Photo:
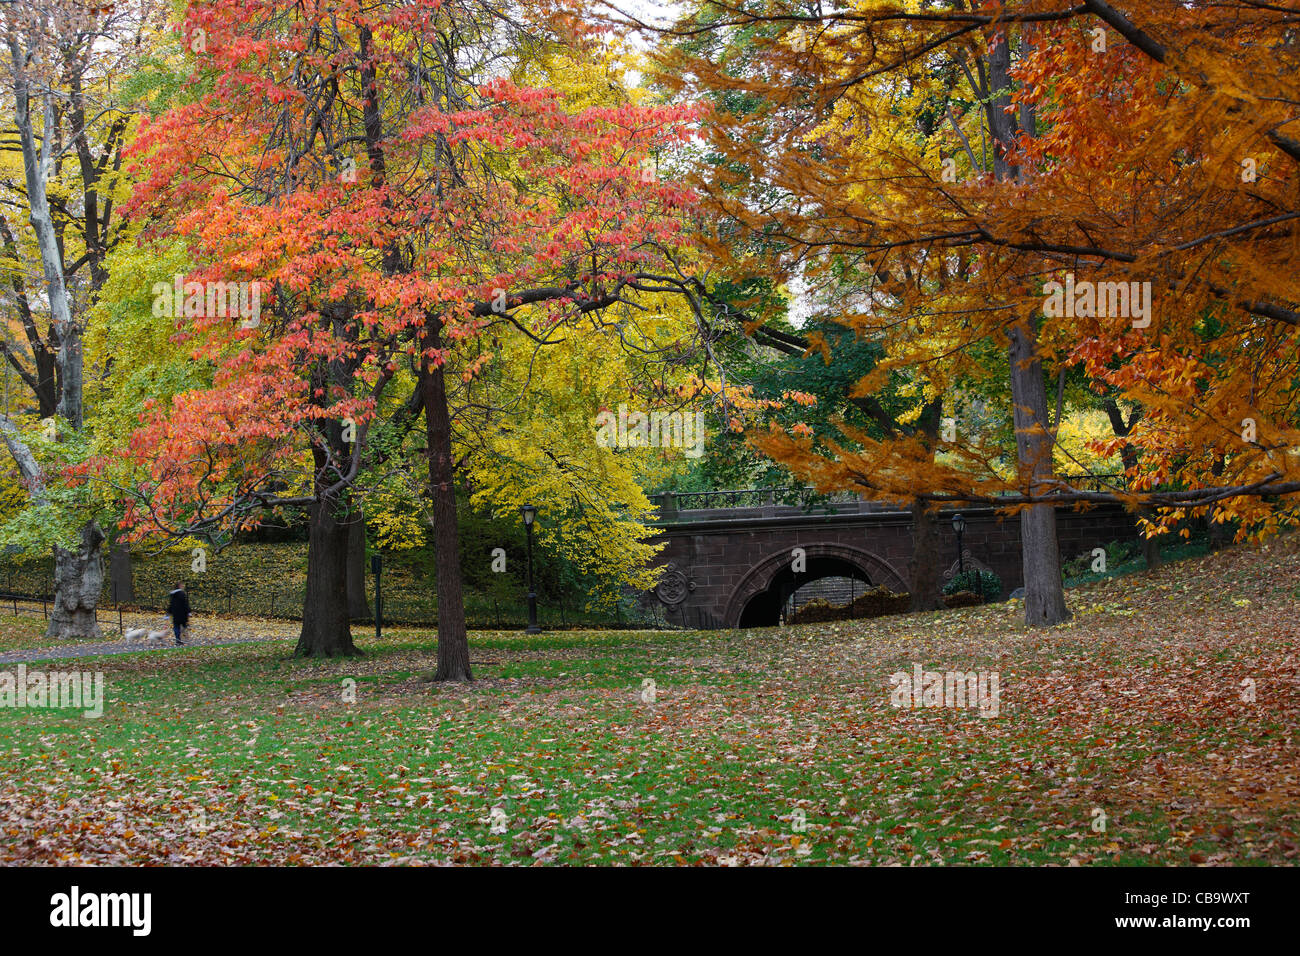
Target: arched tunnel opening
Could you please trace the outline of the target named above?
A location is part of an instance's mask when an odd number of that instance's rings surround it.
[[[806,568],[798,572],[793,571],[793,562],[784,565],[773,578],[767,589],[757,594],[748,601],[741,613],[738,627],[775,627],[809,601],[821,597],[839,605],[851,603],[854,595],[872,586],[872,581],[862,569],[843,557],[808,557]],[[843,591],[843,600],[838,599]]]

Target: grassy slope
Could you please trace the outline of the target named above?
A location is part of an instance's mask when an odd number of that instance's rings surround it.
[[[481,680],[468,688],[425,683],[434,641],[428,633],[401,633],[378,645],[358,632],[370,656],[360,662],[288,661],[283,644],[261,644],[98,659],[108,684],[108,710],[97,722],[55,711],[0,709],[0,861],[422,862],[704,862],[1294,863],[1300,826],[1298,638],[1300,634],[1300,537],[1260,549],[1238,549],[1138,576],[1088,585],[1069,593],[1076,619],[1054,631],[1027,631],[1015,620],[1016,604],[777,630],[699,634],[476,634],[473,654]],[[890,708],[887,678],[917,662],[932,669],[991,669],[1001,673],[1001,715],[985,720],[972,711]],[[357,704],[342,702],[343,680],[357,680]],[[639,700],[646,677],[658,684],[653,705]],[[505,833],[493,833],[493,806],[506,813]],[[1241,681],[1255,680],[1256,702],[1242,701]],[[1105,833],[1092,830],[1094,807],[1108,815]],[[796,810],[806,815],[807,832],[796,832]]]
[[[64,642],[45,639],[44,635],[49,622],[42,617],[39,605],[35,605],[35,613],[32,613],[32,605],[25,603],[19,605],[21,612],[16,616],[10,616],[13,612],[13,606],[0,604],[0,653],[56,646]]]

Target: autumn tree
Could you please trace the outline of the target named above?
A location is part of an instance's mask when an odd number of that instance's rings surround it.
[[[1151,3],[1128,15],[1099,0],[1068,7],[1027,2],[902,4],[709,3],[710,25],[684,21],[672,30],[677,38],[701,31],[748,31],[765,39],[744,70],[674,54],[661,72],[685,91],[722,90],[771,103],[758,113],[720,113],[706,128],[719,161],[699,187],[718,214],[785,244],[761,266],[779,277],[834,284],[848,271],[866,279],[845,325],[881,343],[888,355],[857,387],[867,395],[905,368],[940,395],[985,372],[986,342],[998,342],[1006,357],[1008,410],[1015,420],[1015,470],[1002,468],[1006,450],[961,423],[933,460],[909,440],[862,441],[858,450],[819,455],[807,438],[779,432],[762,439],[768,453],[799,465],[825,487],[856,487],[871,496],[903,500],[918,487],[929,504],[986,504],[1021,513],[1028,623],[1051,624],[1066,618],[1054,526],[1056,505],[1110,502],[1153,509],[1166,524],[1211,506],[1258,534],[1294,519],[1276,499],[1296,492],[1294,377],[1296,334],[1292,185],[1299,148],[1285,130],[1298,108],[1286,12],[1248,4]],[[1052,465],[1057,442],[1045,378],[1069,365],[1080,365],[1102,391],[1144,411],[1129,433],[1099,450],[1141,449],[1124,482],[1104,489],[1063,479]],[[725,238],[717,236],[709,249],[725,259]]]
[[[450,374],[475,375],[464,358],[493,322],[505,320],[536,335],[628,299],[681,230],[677,211],[690,195],[645,173],[649,153],[681,139],[690,110],[626,106],[566,110],[557,93],[489,77],[501,57],[504,24],[496,7],[417,2],[287,5],[193,4],[186,32],[211,93],[172,111],[141,134],[142,183],[132,209],[152,217],[151,234],[174,228],[203,266],[190,275],[191,282],[247,282],[267,306],[254,324],[215,314],[188,298],[179,325],[199,358],[215,365],[212,388],[179,394],[133,437],[131,458],[142,471],[129,517],[140,533],[229,533],[256,523],[270,508],[310,508],[309,576],[299,654],[354,654],[346,606],[346,545],[352,497],[367,464],[372,430],[386,401],[396,419],[422,413],[438,570],[440,679],[470,679],[457,552]],[[405,369],[414,369],[414,390],[398,403],[387,397]]]
[[[99,7],[74,0],[15,0],[0,7],[0,26],[5,42],[4,70],[12,123],[0,170],[0,267],[21,341],[13,340],[9,321],[0,334],[0,354],[31,393],[37,416],[46,420],[45,439],[60,437],[56,414],[75,446],[84,422],[82,338],[88,316],[107,277],[106,260],[122,231],[115,204],[124,187],[119,171],[134,105],[116,79],[131,73],[154,46],[164,5],[151,2]],[[0,433],[31,494],[30,506],[40,512],[25,523],[32,533],[15,535],[23,545],[55,544],[55,613],[50,622],[51,636],[97,636],[94,614],[99,588],[101,530],[94,524],[99,512],[92,502],[74,500],[54,487],[59,479],[49,468],[71,463],[66,453],[42,463],[39,443],[5,412],[0,418]],[[79,538],[80,550],[67,551],[62,547]],[[74,530],[65,519],[80,515]]]

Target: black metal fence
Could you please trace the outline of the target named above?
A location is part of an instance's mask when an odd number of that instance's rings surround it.
[[[304,587],[242,587],[236,584],[208,583],[200,579],[189,582],[186,588],[194,615],[301,620],[306,595]],[[538,622],[545,629],[640,629],[666,626],[668,622],[627,600],[606,610],[592,612],[570,597],[538,598]],[[20,566],[0,566],[0,606],[14,614],[49,614],[54,600],[52,567],[41,571],[28,562]],[[383,626],[435,627],[437,623],[437,600],[432,588],[381,583]],[[516,601],[471,592],[465,595],[466,624],[473,630],[521,630],[528,624],[526,604],[522,593]],[[167,594],[137,595],[133,601],[119,601],[107,574],[98,614],[101,621],[116,620],[120,611],[165,613]],[[370,616],[354,619],[356,623],[374,624],[374,594],[368,593]]]

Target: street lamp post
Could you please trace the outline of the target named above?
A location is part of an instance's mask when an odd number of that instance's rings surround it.
[[[963,534],[965,529],[966,523],[964,516],[960,513],[955,513],[952,519],[952,525],[957,537],[958,559],[958,571],[959,575],[964,572],[963,541]]]
[[[382,639],[382,586],[381,582],[382,568],[382,559],[380,554],[376,553],[371,556],[371,567],[375,582],[375,617],[376,639]]]
[[[524,504],[520,509],[526,530],[527,542],[527,583],[528,589],[527,600],[529,621],[525,633],[530,634],[537,634],[542,631],[537,622],[536,595],[534,588],[533,569],[533,526],[536,516],[536,507],[530,504]]]

